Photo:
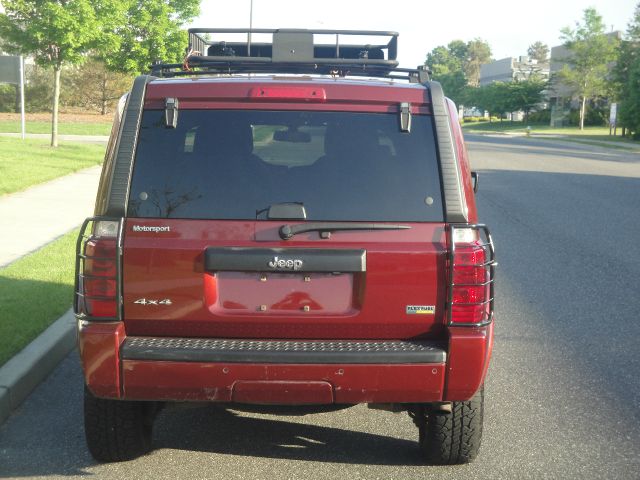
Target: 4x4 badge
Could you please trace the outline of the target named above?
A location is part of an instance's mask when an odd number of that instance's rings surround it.
[[[303,265],[303,261],[299,259],[281,259],[277,256],[275,256],[272,261],[268,262],[268,266],[273,269],[283,269],[292,270],[296,271],[301,269]]]
[[[164,299],[151,299],[142,298],[138,299],[133,302],[134,304],[149,305],[172,305],[172,301],[168,298]]]

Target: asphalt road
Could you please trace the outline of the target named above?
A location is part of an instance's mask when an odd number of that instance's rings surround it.
[[[157,419],[153,453],[134,462],[97,466],[87,453],[83,439],[80,368],[73,352],[0,429],[0,478],[70,478],[89,476],[102,479],[181,478],[374,479],[523,478],[640,479],[640,155],[592,147],[532,139],[468,137],[473,166],[481,172],[478,197],[481,219],[493,229],[500,264],[497,279],[497,314],[494,356],[486,387],[487,399],[484,438],[479,458],[471,465],[456,467],[423,467],[417,452],[417,432],[407,415],[373,411],[362,406],[334,413],[294,417],[281,417],[225,411],[208,406],[167,410]]]

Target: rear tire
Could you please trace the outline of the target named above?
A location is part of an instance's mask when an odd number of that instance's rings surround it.
[[[86,443],[91,454],[98,462],[114,462],[134,459],[149,452],[151,448],[151,436],[155,404],[151,402],[143,402],[103,399],[95,397],[85,385],[84,402],[84,420]]]
[[[477,456],[481,443],[483,424],[484,396],[484,387],[481,387],[475,395],[467,401],[452,402],[451,412],[431,410],[428,405],[419,409],[416,413],[414,418],[419,428],[419,448],[426,461],[431,464],[462,464],[470,462]]]

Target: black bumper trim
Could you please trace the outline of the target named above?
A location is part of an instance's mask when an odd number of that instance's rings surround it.
[[[403,364],[407,363],[430,364],[441,364],[446,362],[446,351],[441,343],[425,341],[402,341],[396,340],[384,341],[306,340],[302,341],[292,340],[259,340],[225,339],[129,337],[122,344],[121,355],[122,360],[137,360],[191,362],[250,363],[295,364]]]

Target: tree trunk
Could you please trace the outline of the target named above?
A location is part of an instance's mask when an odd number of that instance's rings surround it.
[[[103,75],[102,82],[102,86],[101,93],[102,91],[101,112],[102,115],[106,115],[107,111],[107,101],[108,103],[107,94],[107,76],[106,71]]]
[[[54,66],[54,87],[52,109],[52,124],[51,147],[58,147],[58,113],[60,90],[60,82],[61,66]]]
[[[585,111],[586,107],[586,98],[587,97],[583,96],[581,105],[580,114],[580,130],[582,131],[584,128]]]

